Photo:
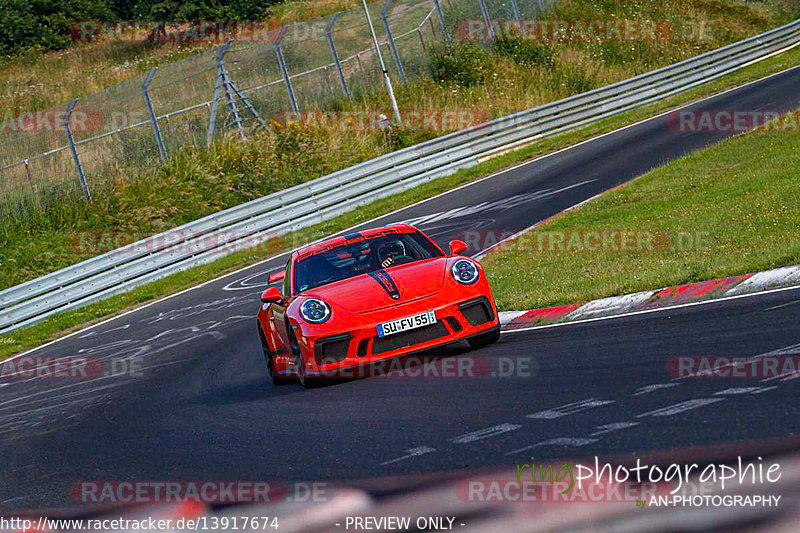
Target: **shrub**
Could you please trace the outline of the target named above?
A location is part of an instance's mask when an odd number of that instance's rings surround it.
[[[431,55],[433,74],[434,80],[442,85],[457,85],[463,87],[467,87],[483,83],[488,72],[489,56],[485,50],[473,44],[458,44],[434,50]]]
[[[517,63],[529,66],[541,65],[550,69],[554,68],[555,64],[552,47],[547,43],[511,36],[499,39],[493,42],[493,49],[496,54],[510,57]]]

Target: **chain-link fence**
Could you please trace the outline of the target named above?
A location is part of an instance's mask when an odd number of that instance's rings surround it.
[[[16,131],[0,130],[0,223],[6,224],[42,210],[87,197],[109,185],[127,169],[167,159],[171,153],[189,145],[206,146],[225,131],[237,130],[243,136],[252,125],[263,124],[284,111],[335,109],[348,100],[358,99],[384,90],[383,78],[363,8],[354,9],[317,20],[293,24],[272,30],[265,39],[230,41],[214,49],[161,67],[96,94],[77,99],[64,106],[22,115],[17,122],[29,126]],[[431,48],[454,39],[461,23],[468,20],[535,18],[548,8],[546,0],[387,0],[368,6],[384,61],[393,83],[406,84],[431,73]]]

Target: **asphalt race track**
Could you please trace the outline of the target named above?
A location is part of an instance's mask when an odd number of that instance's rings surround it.
[[[69,486],[82,481],[161,480],[313,480],[360,481],[401,474],[432,473],[526,462],[532,455],[539,461],[737,442],[750,448],[791,438],[800,432],[800,410],[793,381],[674,379],[666,372],[668,358],[683,355],[753,356],[780,349],[800,356],[800,290],[789,290],[619,318],[508,333],[495,345],[472,353],[458,346],[436,354],[444,357],[427,376],[375,377],[307,390],[296,384],[275,388],[269,382],[255,327],[255,314],[268,272],[283,264],[285,257],[279,257],[149,306],[40,349],[35,355],[99,357],[113,373],[83,380],[43,379],[0,380],[0,435],[3,461],[0,510],[70,506]],[[468,230],[517,231],[675,158],[724,138],[727,134],[679,133],[668,128],[665,117],[657,117],[400,211],[368,225],[413,220],[442,244]],[[704,109],[771,110],[800,107],[800,67],[694,105]],[[434,371],[459,362],[476,369],[472,376],[443,377]]]

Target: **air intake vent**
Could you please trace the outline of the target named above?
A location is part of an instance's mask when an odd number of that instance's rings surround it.
[[[344,334],[324,338],[317,340],[315,344],[315,357],[317,365],[322,365],[339,362],[345,359],[350,343],[350,334]]]

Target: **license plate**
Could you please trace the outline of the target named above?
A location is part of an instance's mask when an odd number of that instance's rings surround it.
[[[436,322],[435,311],[431,310],[418,314],[379,324],[377,326],[378,337],[383,337],[397,333],[426,326]]]

